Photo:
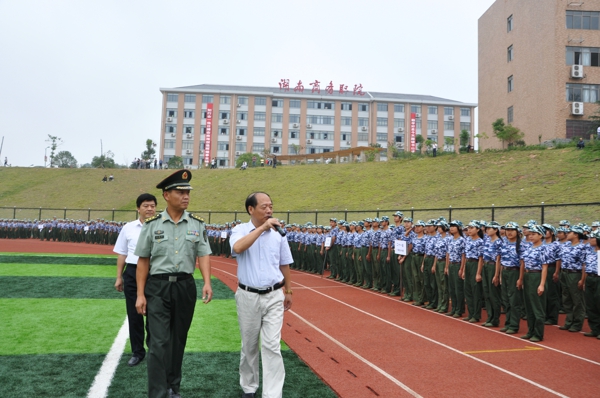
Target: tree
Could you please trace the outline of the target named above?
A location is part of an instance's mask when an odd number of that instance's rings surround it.
[[[493,128],[493,133],[495,137],[502,141],[504,147],[505,141],[510,147],[516,141],[520,140],[525,135],[519,129],[511,125],[505,125],[504,121],[501,117],[491,124]]]
[[[451,151],[451,149],[450,149],[454,144],[454,137],[444,137],[444,143],[445,147],[444,150],[447,151]]]
[[[45,141],[49,142],[48,141],[50,142],[50,147],[51,151],[50,156],[50,167],[53,167],[54,163],[55,155],[56,148],[63,143],[62,139],[56,136],[48,135],[49,139]]]
[[[470,141],[470,133],[468,130],[464,129],[461,132],[459,137],[460,141],[460,145],[462,148],[466,148],[469,145]]]
[[[174,156],[168,160],[168,167],[171,169],[182,169],[183,167],[183,161],[182,157],[178,156]]]
[[[249,167],[252,165],[252,159],[255,155],[257,158],[261,156],[260,155],[253,153],[245,153],[241,155],[236,159],[236,168],[242,167],[241,166],[244,161],[246,161]]]
[[[270,148],[266,147],[262,150],[261,155],[262,157],[266,159],[267,158],[271,155]]]
[[[292,147],[293,153],[293,154],[297,155],[300,154],[301,151],[305,149],[306,148],[302,146],[297,144],[290,144],[291,149]]]
[[[146,142],[146,150],[142,152],[141,157],[141,159],[145,160],[149,160],[154,158],[154,155],[156,152],[154,148],[156,145],[151,139],[147,139]]]
[[[106,153],[98,157],[98,156],[93,157],[91,164],[93,168],[117,168],[117,165],[115,163],[114,158],[113,160],[114,155],[111,151],[107,151]]]
[[[595,124],[595,128],[597,129],[600,125],[600,101],[595,102],[595,103],[598,107],[594,113],[593,115],[589,116],[589,119],[593,121]],[[589,132],[592,134],[597,132],[596,131],[595,129]]]
[[[372,148],[370,149],[365,151],[366,161],[370,162],[375,160],[377,154],[381,152],[381,144],[377,143],[372,143],[368,145]]]
[[[417,145],[417,152],[419,152],[419,154],[422,150],[422,147],[425,140],[422,135],[418,134],[417,134],[415,138],[415,141]]]
[[[387,153],[388,159],[395,158],[399,157],[400,151],[396,146],[396,143],[392,141],[391,141],[387,143]]]
[[[54,158],[54,164],[58,166],[60,168],[77,168],[77,161],[72,154],[68,151],[60,151]]]

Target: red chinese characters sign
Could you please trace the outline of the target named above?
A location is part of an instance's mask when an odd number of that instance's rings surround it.
[[[410,150],[411,154],[416,152],[416,114],[411,112],[410,117]]]
[[[348,85],[343,84],[339,84],[339,91],[334,88],[333,80],[332,82],[331,80],[324,90],[328,95],[333,95],[334,91],[337,91],[341,96],[350,91],[352,91],[353,96],[363,96],[366,94],[363,90],[362,84],[355,84],[353,88],[354,89],[348,90]],[[321,81],[315,80],[307,85],[310,85],[311,93],[321,93]],[[281,91],[288,92],[290,91],[289,79],[281,79],[278,84]],[[300,79],[293,89],[294,92],[299,93],[303,93],[305,88],[301,80]]]
[[[213,109],[213,103],[207,103],[206,125],[205,138],[204,161],[205,166],[206,165],[210,164],[210,157],[211,139],[212,131]]]

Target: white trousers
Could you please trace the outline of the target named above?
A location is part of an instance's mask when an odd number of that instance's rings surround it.
[[[283,321],[284,309],[283,305],[284,297],[283,289],[261,295],[243,290],[238,288],[235,295],[242,344],[239,370],[240,376],[240,385],[245,393],[254,393],[259,387],[259,341],[261,345],[261,350],[263,378],[262,398],[281,398],[285,375],[285,371],[280,349],[281,332]]]

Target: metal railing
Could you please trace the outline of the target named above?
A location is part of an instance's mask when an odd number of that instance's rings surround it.
[[[406,217],[425,220],[442,216],[448,220],[459,219],[463,222],[478,219],[503,223],[510,221],[515,221],[521,224],[528,220],[533,219],[540,223],[547,223],[556,224],[563,219],[569,219],[571,223],[584,222],[588,223],[600,219],[600,202],[559,204],[547,204],[543,202],[537,205],[476,207],[414,208],[379,209],[369,210],[351,210],[275,211],[273,216],[284,220],[288,223],[305,223],[310,221],[315,224],[328,225],[330,217],[349,221],[354,220],[361,220],[367,217],[380,217],[386,215],[392,219],[392,214],[399,210],[403,212]],[[137,210],[100,209],[40,208],[14,207],[0,207],[0,219],[49,219],[56,218],[80,220],[87,221],[101,219],[109,221],[129,221],[137,218]],[[229,211],[189,210],[193,213],[202,216],[207,223],[224,223],[240,219],[245,222],[249,218],[245,211]]]

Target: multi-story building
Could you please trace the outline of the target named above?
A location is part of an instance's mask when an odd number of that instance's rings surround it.
[[[362,91],[360,87],[353,89],[333,89],[331,84],[325,89],[291,87],[284,83],[281,88],[214,85],[204,85],[159,89],[163,93],[160,156],[166,163],[172,156],[182,156],[185,167],[196,168],[205,160],[216,158],[219,167],[233,167],[237,156],[246,153],[285,155],[321,153],[378,143],[385,149],[391,143],[401,150],[411,150],[411,130],[438,143],[440,149],[453,150],[462,129],[472,132],[475,105],[429,96]]]
[[[500,118],[524,132],[524,141],[528,144],[537,144],[547,140],[580,137],[588,137],[596,127],[588,118],[599,109],[595,102],[599,100],[600,78],[600,0],[573,1],[565,0],[498,0],[479,18],[479,64],[478,133],[486,132],[489,138],[478,140],[481,148],[501,148],[503,143],[492,135],[492,123]]]

